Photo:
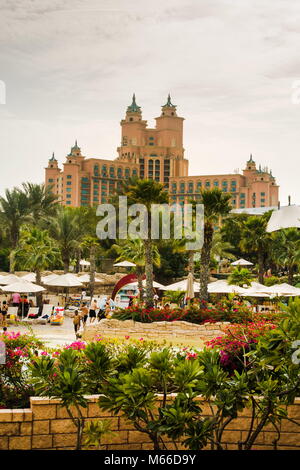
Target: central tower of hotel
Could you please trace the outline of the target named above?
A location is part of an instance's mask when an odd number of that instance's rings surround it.
[[[170,94],[162,107],[160,116],[155,118],[156,122],[155,128],[147,128],[147,121],[142,118],[141,107],[137,105],[135,95],[133,95],[132,102],[127,108],[125,118],[121,120],[121,143],[117,149],[118,157],[114,160],[107,160],[99,158],[88,158],[82,155],[81,150],[76,141],[63,164],[63,170],[59,169],[58,162],[53,153],[45,170],[45,185],[51,185],[53,192],[59,196],[62,204],[76,207],[92,205],[108,202],[109,196],[115,193],[116,189],[122,187],[122,181],[131,177],[138,177],[142,179],[152,179],[161,183],[169,193],[171,202],[183,203],[193,199],[199,199],[201,190],[217,187],[223,191],[231,193],[231,205],[236,209],[259,207],[274,207],[278,205],[278,186],[272,173],[266,168],[257,167],[251,155],[242,174],[235,173],[220,175],[188,176],[188,160],[184,158],[183,135],[183,124],[184,118],[177,115],[176,105],[172,104]]]

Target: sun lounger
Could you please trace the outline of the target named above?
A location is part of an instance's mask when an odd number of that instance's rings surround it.
[[[54,306],[50,304],[44,304],[41,316],[37,319],[37,323],[40,324],[47,324],[49,320]]]

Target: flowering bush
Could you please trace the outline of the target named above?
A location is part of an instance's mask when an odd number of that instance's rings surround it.
[[[28,333],[24,334],[11,332],[6,332],[0,335],[0,340],[5,344],[6,352],[6,359],[5,364],[0,365],[0,408],[23,408],[29,406],[29,396],[33,394],[33,387],[29,384],[27,370],[28,363],[36,350],[42,347],[42,342],[33,335]]]
[[[251,362],[245,354],[255,347],[258,342],[259,338],[263,337],[269,330],[277,328],[276,324],[262,320],[257,322],[249,323],[246,325],[230,325],[225,330],[225,335],[214,339],[205,344],[210,348],[215,348],[219,350],[220,358],[220,362],[223,367],[230,372],[234,370],[240,370],[245,367],[251,366]]]
[[[183,309],[181,308],[165,308],[161,309],[155,308],[144,308],[140,306],[132,306],[125,309],[119,309],[114,313],[113,318],[121,320],[126,320],[130,319],[146,323],[161,321],[185,321],[200,324],[208,322],[225,321],[229,321],[233,323],[244,323],[252,320],[252,311],[242,302],[233,302],[229,303],[221,302],[211,305],[210,305],[203,301],[202,302],[193,304]]]

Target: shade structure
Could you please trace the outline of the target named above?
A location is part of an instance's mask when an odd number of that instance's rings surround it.
[[[164,286],[161,284],[155,281],[153,281],[153,287],[159,289],[164,290],[165,286]],[[136,282],[138,281],[131,283],[127,285],[127,287],[132,285],[134,287],[138,286],[138,282]],[[146,287],[146,280],[143,280],[142,283],[143,287]]]
[[[43,277],[41,279],[44,284],[47,284],[47,282],[52,280],[58,277],[60,275],[53,273],[50,274],[45,276],[41,276]]]
[[[290,205],[278,210],[273,211],[271,216],[267,225],[266,231],[271,232],[276,231],[282,229],[289,228],[293,227],[300,228],[300,206],[294,205]]]
[[[79,264],[82,266],[90,266],[90,262],[86,260],[82,259],[84,260],[80,260]]]
[[[21,278],[13,274],[10,274],[6,276],[1,276],[0,280],[0,284],[3,285],[9,285],[15,282],[21,281],[20,280]]]
[[[83,285],[77,277],[70,273],[60,275],[51,280],[44,282],[45,284],[49,286],[62,287],[79,287],[83,286]]]
[[[194,278],[192,273],[189,273],[187,277],[186,284],[186,297],[191,299],[194,298]]]
[[[24,280],[31,282],[36,282],[36,274],[31,272],[29,273],[28,273],[22,276],[21,279]]]
[[[290,285],[286,283],[281,283],[283,284],[276,284],[272,286],[268,287],[268,290],[269,294],[277,296],[300,296],[300,288],[295,287]]]
[[[244,259],[240,259],[231,263],[232,266],[251,266],[254,264],[252,263],[251,262]]]
[[[244,295],[243,293],[242,296],[261,297],[270,297],[269,288],[266,286],[265,286],[262,284],[253,281],[249,287],[244,287],[245,291],[246,291]]]
[[[112,266],[119,267],[132,267],[136,266],[136,264],[128,261],[124,261],[116,263]]]
[[[169,291],[167,290],[174,291],[178,291],[176,290],[182,291],[186,291],[187,285],[187,280],[185,279],[186,280],[179,281],[175,283],[171,284],[167,286],[165,286],[160,290]],[[193,285],[194,291],[194,293],[200,291],[200,287],[199,282],[195,281],[194,281]]]
[[[90,281],[90,275],[88,274],[84,274],[82,275],[77,278],[80,282],[85,283],[89,283]],[[104,282],[100,279],[96,277],[95,280],[96,283],[102,283]]]
[[[245,293],[245,289],[240,287],[236,285],[231,285],[225,280],[218,280],[220,281],[213,282],[208,284],[208,292],[212,294],[223,293],[243,294]]]
[[[25,280],[21,279],[18,281],[8,285],[1,288],[4,292],[8,292],[27,293],[32,293],[41,292],[45,290],[42,286],[37,285]]]

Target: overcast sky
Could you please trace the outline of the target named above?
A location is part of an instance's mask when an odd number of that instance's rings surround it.
[[[300,3],[291,0],[15,0],[0,0],[0,79],[6,84],[6,104],[0,104],[0,132],[1,154],[0,192],[26,181],[43,182],[45,166],[53,151],[61,164],[77,137],[84,156],[114,159],[120,140],[120,123],[135,91],[138,105],[142,107],[143,117],[152,127],[169,92],[180,116],[184,116],[184,144],[192,175],[227,173],[243,168],[251,152],[255,161],[271,168],[280,186],[280,201],[285,204],[290,193],[294,202],[300,203],[299,164],[300,130],[300,104],[292,103],[293,83],[300,79]]]

